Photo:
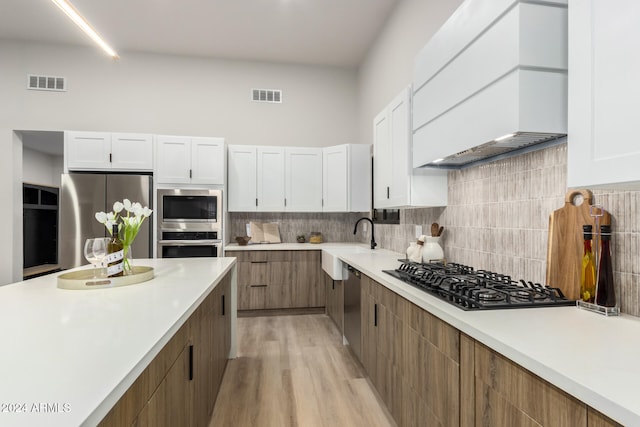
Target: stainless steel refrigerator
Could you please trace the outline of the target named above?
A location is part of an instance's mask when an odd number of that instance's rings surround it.
[[[68,269],[88,263],[84,257],[84,243],[87,238],[109,236],[105,226],[95,219],[95,213],[100,211],[109,212],[113,210],[114,201],[121,201],[126,198],[133,202],[138,202],[153,209],[153,193],[152,177],[148,175],[75,173],[61,175],[60,209],[59,260],[61,268]],[[152,246],[151,218],[147,218],[143,224],[132,246],[132,258],[151,258],[153,253]]]

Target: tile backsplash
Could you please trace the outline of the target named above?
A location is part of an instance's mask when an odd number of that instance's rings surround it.
[[[538,151],[463,170],[449,172],[448,198],[450,204],[445,208],[427,208],[403,209],[400,214],[400,225],[376,225],[376,237],[381,247],[403,253],[411,241],[415,241],[415,225],[421,225],[426,235],[433,221],[445,227],[442,242],[446,258],[450,261],[471,265],[475,268],[489,269],[539,283],[545,283],[549,214],[563,206],[566,191],[567,151],[566,143]],[[640,191],[593,190],[595,203],[600,204],[611,213],[613,226],[612,251],[617,298],[622,312],[640,317],[638,288],[640,284],[640,263],[636,262],[640,254],[640,216],[636,213],[640,207]]]
[[[431,223],[436,222],[445,227],[442,242],[446,258],[451,261],[470,265],[477,269],[489,269],[539,283],[545,283],[549,214],[563,206],[566,191],[567,151],[566,143],[537,151],[462,170],[449,172],[448,207],[401,209],[399,225],[377,224],[375,231],[378,247],[404,253],[410,242],[415,241],[415,225],[422,226],[423,234],[428,234]],[[640,317],[639,291],[640,283],[640,217],[640,191],[594,190],[594,203],[600,204],[611,213],[613,226],[612,253],[617,296],[622,312]],[[368,243],[369,233],[359,229],[357,235],[353,235],[353,227],[357,219],[369,213],[230,213],[228,233],[231,242],[236,235],[245,235],[245,224],[251,221],[279,223],[283,242],[294,242],[297,234],[304,234],[308,238],[311,231],[321,232],[325,241],[355,242]]]
[[[245,227],[250,221],[261,222],[270,222],[279,224],[281,240],[288,243],[296,242],[297,235],[304,234],[308,243],[311,232],[322,232],[323,242],[366,242],[365,236],[369,233],[363,233],[361,223],[357,234],[353,235],[353,228],[357,220],[364,216],[368,217],[370,213],[306,213],[284,212],[244,212],[242,213],[229,213],[228,236],[228,241],[235,242],[235,237],[246,235]]]

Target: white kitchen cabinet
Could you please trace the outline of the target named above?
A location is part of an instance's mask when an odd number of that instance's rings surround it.
[[[191,164],[190,141],[189,137],[171,136],[158,136],[156,140],[157,148],[156,175],[156,179],[158,183],[189,183],[190,179],[189,173]]]
[[[144,134],[66,131],[64,136],[65,142],[64,154],[66,170],[70,171],[77,170],[86,170],[106,171],[110,170],[127,171],[153,171],[153,148],[152,135]]]
[[[253,212],[257,210],[257,148],[253,146],[233,145],[228,146],[228,180],[227,203],[229,212]]]
[[[294,147],[250,146],[233,145],[228,147],[228,210],[232,212],[251,212],[255,211],[270,212],[361,212],[370,210],[371,197],[371,147],[367,145],[356,145],[348,144],[332,147],[320,148]]]
[[[388,104],[386,108],[375,117],[373,123],[374,149],[374,205],[375,209],[413,206],[445,206],[447,202],[447,172],[442,170],[424,169],[412,169],[411,150],[411,88],[406,88]]]
[[[157,136],[156,143],[157,154],[156,159],[156,179],[157,183],[178,184],[206,184],[223,185],[225,173],[224,164],[224,138],[170,136]]]
[[[322,148],[299,148],[285,148],[286,197],[285,202],[285,210],[297,212],[322,212],[323,183],[323,153]]]
[[[281,212],[285,210],[285,150],[281,147],[257,147],[257,191],[256,195],[257,201],[257,211]]]
[[[112,169],[135,171],[153,171],[153,138],[151,134],[112,133],[111,139]]]
[[[569,9],[569,70],[568,163],[568,174],[567,183],[569,187],[595,187],[615,184],[619,188],[640,188],[640,148],[634,137],[640,96],[640,57],[636,54],[640,30],[637,25],[640,15],[640,3],[633,0],[586,0],[579,2],[571,2]]]
[[[228,211],[233,212],[253,212],[257,211],[270,212],[281,212],[285,210],[285,149],[282,147],[233,145],[228,147]]]
[[[365,212],[371,210],[371,146],[363,144],[346,144],[323,148],[323,212]]]
[[[191,183],[196,184],[224,184],[225,170],[224,138],[198,137],[196,138],[191,138],[191,164],[192,172]]]

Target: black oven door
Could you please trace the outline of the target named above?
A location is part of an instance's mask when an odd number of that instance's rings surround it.
[[[219,257],[220,245],[221,244],[198,241],[187,242],[169,241],[159,242],[158,249],[158,257],[163,258],[179,258],[202,257]]]

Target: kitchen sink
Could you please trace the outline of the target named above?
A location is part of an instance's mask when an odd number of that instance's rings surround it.
[[[321,255],[322,261],[322,268],[333,280],[346,280],[348,277],[348,272],[345,265],[339,257],[346,254],[371,253],[372,249],[356,246],[345,246],[341,247],[336,247],[324,248]]]

